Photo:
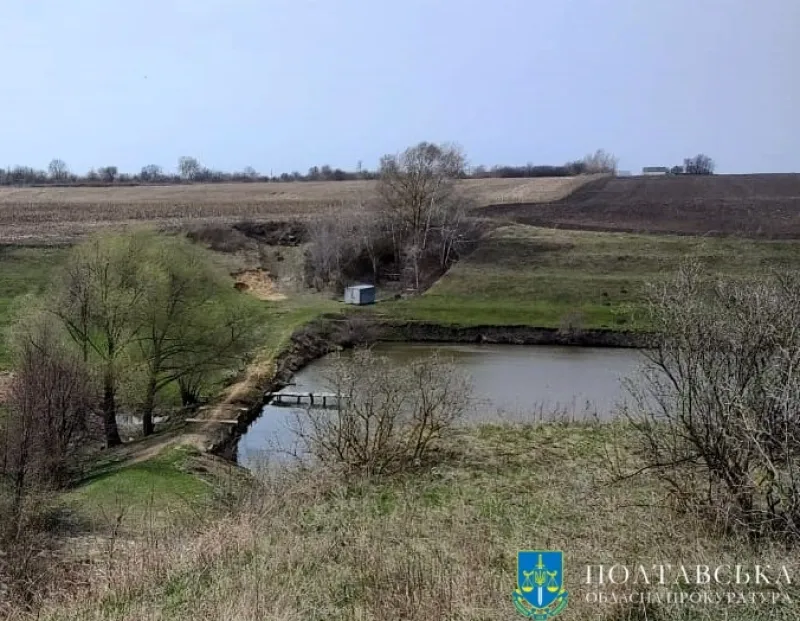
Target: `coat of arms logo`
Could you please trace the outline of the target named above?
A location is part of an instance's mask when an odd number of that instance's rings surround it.
[[[517,587],[513,594],[513,601],[516,608],[522,615],[535,621],[546,621],[563,611],[567,604],[568,594],[563,585],[563,553],[559,551],[534,551],[518,551],[517,572]]]

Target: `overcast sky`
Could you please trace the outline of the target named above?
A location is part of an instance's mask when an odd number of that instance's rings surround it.
[[[800,0],[775,0],[137,0],[133,2],[82,0],[7,0],[0,16],[0,47],[3,53],[0,93],[0,167],[21,164],[45,168],[50,159],[60,156],[76,173],[109,164],[131,173],[152,162],[172,171],[180,155],[193,155],[208,167],[235,171],[249,165],[263,172],[303,171],[315,164],[354,169],[359,161],[373,169],[381,155],[423,140],[459,142],[473,164],[560,164],[601,147],[618,154],[621,169],[638,170],[645,165],[671,165],[701,151],[715,158],[719,172],[800,171]]]

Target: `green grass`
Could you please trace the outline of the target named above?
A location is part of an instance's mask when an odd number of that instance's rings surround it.
[[[54,268],[61,263],[66,255],[66,248],[4,246],[0,245],[0,370],[10,367],[9,353],[6,341],[6,333],[13,320],[15,301],[21,296],[31,293],[35,294],[43,292],[51,280]]]
[[[276,353],[286,344],[294,331],[303,325],[308,323],[323,314],[342,312],[344,305],[339,301],[331,299],[323,295],[313,294],[296,294],[284,301],[266,302],[269,314],[265,328],[265,337],[264,348],[271,352]]]
[[[392,317],[460,325],[521,325],[559,327],[565,318],[576,312],[583,317],[583,326],[588,328],[643,329],[642,298],[644,285],[677,268],[683,258],[690,256],[700,259],[712,270],[736,276],[753,276],[782,265],[797,269],[800,265],[800,241],[761,241],[723,238],[641,235],[556,230],[514,225],[501,228],[490,234],[469,257],[457,264],[421,297],[382,303],[375,309]]]
[[[167,524],[179,519],[200,515],[211,507],[215,495],[214,486],[193,470],[194,462],[199,456],[199,452],[188,447],[173,447],[164,450],[155,456],[139,462],[117,462],[112,459],[98,462],[81,484],[63,496],[63,502],[85,520],[101,523],[116,520],[121,513],[124,524],[134,529],[145,522]]]

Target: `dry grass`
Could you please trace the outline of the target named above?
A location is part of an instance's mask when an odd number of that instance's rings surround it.
[[[175,185],[171,186],[44,188],[0,188],[0,243],[64,242],[89,233],[100,227],[120,227],[145,222],[167,228],[184,226],[188,221],[195,225],[227,223],[244,219],[262,220],[311,217],[320,210],[335,206],[345,208],[375,196],[375,181],[347,181],[343,182],[319,182]],[[534,202],[558,200],[594,177],[590,176],[562,178],[464,180],[460,187],[480,205],[510,202]]]
[[[274,280],[266,270],[258,269],[240,271],[233,275],[237,289],[244,291],[260,300],[273,301],[278,301],[286,299],[286,295],[277,291]]]
[[[185,529],[167,537],[137,537],[115,553],[95,556],[69,600],[52,607],[38,618],[92,620],[284,619],[369,620],[516,619],[510,596],[516,584],[516,551],[533,548],[563,549],[570,604],[559,619],[652,620],[681,619],[797,619],[797,606],[650,607],[646,615],[634,606],[587,603],[582,578],[588,563],[785,564],[797,569],[791,553],[763,545],[757,549],[733,538],[724,539],[687,517],[675,514],[662,503],[662,490],[654,480],[642,476],[611,486],[608,471],[609,454],[629,469],[638,463],[627,450],[628,431],[621,425],[572,426],[550,425],[535,427],[485,427],[459,435],[435,469],[405,477],[342,482],[321,471],[286,470],[265,475],[260,489],[224,518],[206,525],[200,532]]]
[[[6,401],[13,374],[9,372],[0,372],[0,404],[2,404]]]
[[[485,205],[526,202],[537,203],[556,201],[564,198],[586,183],[601,178],[606,175],[583,175],[585,176],[554,178],[508,179],[473,179],[461,181],[459,187],[463,191],[467,193],[478,205]]]

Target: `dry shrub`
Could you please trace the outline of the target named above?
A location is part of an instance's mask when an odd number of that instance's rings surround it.
[[[338,356],[324,380],[327,389],[337,395],[338,408],[332,409],[310,409],[297,417],[295,430],[307,452],[321,463],[340,469],[345,473],[390,474],[420,465],[428,459],[437,443],[450,432],[468,409],[471,395],[470,381],[454,365],[437,354],[413,361],[399,368],[386,357],[376,355],[369,349],[358,349],[350,356]]]
[[[44,493],[30,491],[21,499],[15,498],[14,491],[0,485],[0,576],[0,619],[13,618],[15,614],[20,616],[34,610],[64,587],[65,581],[69,579],[73,569],[69,564],[56,561],[61,526],[59,514]]]
[[[633,417],[647,469],[656,471],[682,506],[751,536],[773,534],[800,537],[800,330],[800,278],[782,274],[755,284],[707,278],[696,264],[686,264],[672,281],[653,287],[650,295],[651,315],[657,334],[655,349],[647,352],[642,384],[634,390],[644,413]]]
[[[248,237],[268,245],[279,246],[295,246],[308,242],[308,233],[306,224],[298,220],[257,222],[249,220],[245,220],[234,224],[233,228]]]
[[[429,206],[425,219],[425,230],[417,233],[417,240],[409,233],[408,226],[397,214],[381,211],[382,205],[355,206],[343,212],[330,212],[311,221],[308,228],[310,241],[306,254],[306,283],[318,289],[339,289],[358,281],[378,283],[398,279],[415,290],[422,290],[431,284],[475,245],[481,234],[481,227],[474,221],[466,217],[466,201],[462,200]]]
[[[465,175],[465,156],[458,146],[444,144],[439,145],[423,142],[396,155],[387,155],[382,158],[376,200],[363,200],[344,212],[332,213],[314,222],[310,228],[310,245],[307,264],[308,281],[319,289],[330,286],[340,287],[352,280],[370,278],[376,285],[382,276],[401,277],[404,285],[418,292],[428,287],[473,246],[480,233],[476,223],[467,217],[467,212],[476,205],[466,194],[457,190],[457,181]]]
[[[311,241],[307,249],[305,266],[307,283],[320,291],[328,288],[341,289],[361,271],[358,264],[363,252],[362,240],[359,233],[357,220],[341,213],[330,212],[311,221],[308,226],[308,234]]]
[[[225,253],[234,253],[248,248],[252,244],[245,234],[237,230],[235,226],[230,226],[219,224],[207,224],[192,228],[186,233],[187,238],[196,243],[202,243],[208,246],[212,250]]]
[[[89,417],[93,405],[91,379],[86,365],[64,347],[53,327],[40,321],[29,330],[22,326],[18,346],[16,372],[10,384],[7,404],[9,412],[0,429],[0,472],[12,488],[16,497],[21,498],[29,488],[57,487],[67,482],[85,442],[89,437],[90,422]]]
[[[63,567],[51,562],[59,524],[47,500],[49,490],[65,485],[74,474],[87,441],[91,439],[89,415],[91,404],[90,378],[84,365],[65,350],[53,328],[44,322],[22,327],[17,337],[17,367],[8,392],[7,412],[0,415],[0,617],[4,606],[10,609],[26,609],[45,597],[63,575]]]

